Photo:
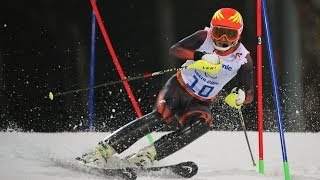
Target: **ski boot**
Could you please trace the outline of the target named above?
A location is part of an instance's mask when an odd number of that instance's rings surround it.
[[[82,157],[77,157],[76,159],[87,165],[93,166],[96,167],[106,167],[108,159],[114,154],[116,153],[114,149],[109,145],[104,143],[105,142],[99,142],[97,147],[92,151],[88,153],[83,154]]]
[[[154,145],[150,145],[140,150],[138,153],[134,154],[131,155],[126,158],[130,165],[131,166],[135,168],[142,169],[149,168],[147,167],[152,167],[154,161],[156,156],[156,151]]]

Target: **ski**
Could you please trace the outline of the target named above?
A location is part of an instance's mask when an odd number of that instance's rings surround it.
[[[128,167],[126,168],[122,168],[112,169],[106,168],[92,167],[88,166],[88,171],[96,171],[98,173],[108,176],[116,176],[126,180],[133,180],[137,179],[137,175],[134,169]]]
[[[173,174],[185,178],[190,178],[197,174],[198,170],[198,167],[196,163],[189,161],[185,161],[187,162],[183,162],[176,164],[164,166],[153,167],[142,169],[138,169],[137,172],[140,173],[147,173],[156,172],[160,172],[164,175],[162,172],[168,172],[164,174],[169,176]]]
[[[119,168],[105,168],[93,166],[87,165],[83,163],[82,164],[82,160],[79,156],[75,159],[78,160],[85,168],[83,171],[87,173],[94,174],[99,174],[107,176],[116,176],[121,178],[125,180],[136,180],[137,176],[135,169],[129,167]]]
[[[185,162],[181,162],[181,163],[163,166],[152,167],[146,168],[142,168],[140,169],[131,167],[115,168],[104,168],[86,165],[81,163],[82,165],[86,167],[84,171],[85,172],[87,172],[91,174],[99,174],[107,176],[116,176],[121,178],[125,180],[136,180],[137,176],[137,175],[146,173],[144,174],[157,173],[153,175],[172,177],[170,176],[175,175],[184,178],[190,178],[197,174],[198,170],[198,168],[197,164],[191,161],[187,161]],[[77,159],[78,160],[81,158]]]
[[[136,180],[137,176],[137,175],[134,169],[132,168],[126,167],[128,168],[118,168],[114,169],[94,167],[88,166],[87,170],[93,172],[91,171],[96,171],[98,173],[108,176],[116,176],[121,178],[125,180]]]

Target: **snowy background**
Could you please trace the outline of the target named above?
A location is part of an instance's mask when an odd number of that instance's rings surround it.
[[[102,180],[107,178],[100,176],[87,174],[67,168],[63,167],[64,163],[72,162],[75,157],[85,152],[96,145],[97,142],[110,133],[24,133],[16,132],[8,133],[4,132],[0,134],[0,180],[54,180],[58,179],[71,180]],[[258,174],[258,167],[253,167],[243,132],[239,131],[231,132],[215,132],[211,131],[189,146],[154,165],[165,165],[189,160],[197,163],[199,167],[199,173],[190,179],[197,180],[231,180],[235,179],[240,180],[279,180],[284,179],[282,158],[279,137],[278,133],[264,133],[265,143],[265,175]],[[291,174],[293,180],[320,180],[320,143],[319,145],[320,134],[316,133],[286,133],[287,151]],[[248,132],[249,138],[256,162],[258,159],[257,132]],[[131,148],[119,156],[122,157],[131,153],[148,144],[147,139],[144,138],[139,141]],[[136,179],[143,180],[155,179],[154,180],[168,179],[168,177],[141,176]],[[163,133],[156,133],[152,135],[158,139]],[[176,178],[169,178],[173,180]]]

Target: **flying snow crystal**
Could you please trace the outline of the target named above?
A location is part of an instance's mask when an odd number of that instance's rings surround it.
[[[160,100],[159,103],[165,103],[167,101],[164,100]]]

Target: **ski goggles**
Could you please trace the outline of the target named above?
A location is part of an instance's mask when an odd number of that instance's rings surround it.
[[[211,34],[212,32],[212,37],[217,40],[219,40],[223,38],[224,37],[230,42],[232,42],[238,39],[239,35],[238,30],[225,28],[223,27],[213,26],[211,32],[212,30]]]

